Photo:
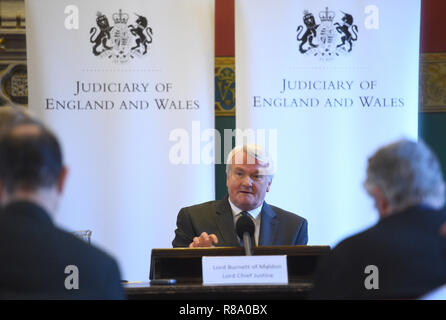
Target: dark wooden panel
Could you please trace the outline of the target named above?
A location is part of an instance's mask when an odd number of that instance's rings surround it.
[[[125,285],[125,291],[129,300],[256,300],[286,300],[305,299],[307,298],[313,286],[312,283],[292,283],[288,285],[251,285],[229,286],[204,286],[200,284],[189,284],[166,286],[150,286],[149,283],[141,283],[139,284],[131,284]]]
[[[150,279],[176,279],[178,284],[202,284],[202,256],[240,256],[244,255],[244,249],[236,247],[220,247],[218,248],[198,248],[194,249],[186,248],[162,249],[153,249],[152,252],[150,270]],[[287,262],[289,278],[289,282],[295,282],[312,281],[317,265],[317,263],[320,257],[329,253],[331,247],[325,246],[270,246],[266,247],[258,247],[254,248],[254,255],[287,255]]]

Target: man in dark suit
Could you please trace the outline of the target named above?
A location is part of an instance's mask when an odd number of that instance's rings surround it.
[[[446,283],[446,240],[440,235],[440,228],[446,220],[446,214],[442,209],[445,198],[445,187],[440,166],[437,159],[424,143],[401,140],[378,150],[368,161],[367,177],[364,186],[368,193],[373,197],[380,219],[376,225],[339,243],[320,266],[311,297],[315,299],[399,299],[416,298],[445,283]]]
[[[246,145],[234,148],[228,156],[227,165],[227,185],[229,194],[224,200],[212,201],[180,209],[178,216],[174,239],[172,243],[173,247],[193,247],[226,246],[240,246],[240,240],[236,234],[235,223],[242,214],[247,213],[253,220],[255,227],[254,237],[256,245],[307,245],[308,237],[307,231],[308,225],[306,219],[292,213],[267,204],[264,200],[266,193],[270,191],[274,169],[272,160],[261,147],[254,145]]]
[[[55,214],[60,196],[64,187],[67,171],[62,162],[62,156],[59,144],[55,136],[42,126],[34,122],[16,125],[0,137],[0,201],[3,208],[0,213],[0,298],[5,299],[124,299],[124,293],[120,281],[120,273],[116,262],[110,256],[69,233],[61,230],[53,224],[51,217]]]

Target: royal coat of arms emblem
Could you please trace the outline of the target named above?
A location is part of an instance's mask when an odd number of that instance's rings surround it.
[[[121,64],[129,62],[132,59],[146,55],[153,38],[153,33],[152,28],[148,26],[147,18],[141,15],[135,14],[137,18],[135,21],[136,26],[132,25],[128,25],[129,18],[129,14],[125,13],[124,14],[120,8],[119,12],[112,15],[114,25],[110,26],[107,16],[98,11],[96,21],[97,27],[90,28],[90,41],[93,45],[92,49],[92,53],[96,56],[103,58],[111,59],[114,63]]]
[[[358,40],[358,26],[352,23],[354,20],[352,15],[341,11],[343,15],[340,23],[334,21],[336,15],[334,11],[330,11],[327,6],[326,10],[319,13],[320,24],[317,24],[314,15],[306,9],[304,12],[303,21],[305,26],[299,25],[297,29],[297,40],[299,43],[299,52],[302,54],[315,56],[325,60],[331,60],[338,56],[347,54],[351,52],[353,48],[353,42]]]

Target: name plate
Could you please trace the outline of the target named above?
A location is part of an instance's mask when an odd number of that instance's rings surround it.
[[[239,285],[272,284],[288,284],[288,276],[286,255],[277,255],[275,256],[270,255],[266,256],[242,256],[202,257],[202,267],[203,285]]]

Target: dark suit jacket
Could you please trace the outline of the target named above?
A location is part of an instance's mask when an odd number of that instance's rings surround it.
[[[125,297],[120,281],[120,274],[117,264],[110,256],[80,239],[56,227],[52,222],[48,214],[40,207],[30,202],[20,201],[6,206],[0,213],[0,299],[121,299]],[[64,273],[67,265],[75,265],[79,272],[79,289],[66,290],[65,285],[65,279],[74,273],[72,272]]]
[[[441,211],[435,211],[419,206],[381,219],[375,226],[343,241],[337,245],[327,258],[321,262],[314,289],[311,297],[315,299],[398,299],[415,298],[441,285],[446,283],[446,240],[437,233],[446,219],[445,213]],[[365,279],[373,274],[378,275],[378,289],[366,290],[365,285]],[[367,265],[375,265],[378,269],[378,273],[364,272]]]
[[[235,230],[232,211],[227,197],[222,200],[212,201],[180,209],[177,219],[177,228],[175,231],[175,238],[172,243],[173,247],[188,247],[194,237],[198,236],[203,232],[216,235],[219,241],[217,246],[240,246]],[[259,237],[259,245],[267,246],[272,245],[305,245],[308,241],[308,235],[307,231],[308,225],[306,219],[292,213],[270,205],[264,202],[261,212],[261,223]]]

